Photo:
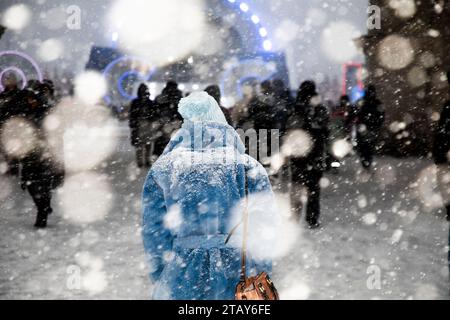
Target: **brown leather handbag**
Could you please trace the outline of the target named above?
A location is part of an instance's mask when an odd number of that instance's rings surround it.
[[[248,220],[248,195],[247,180],[246,182],[245,190],[246,192],[244,214],[243,221],[231,231],[226,241],[227,244],[232,235],[239,225],[243,222],[243,239],[241,255],[241,265],[240,280],[236,288],[235,296],[235,300],[280,300],[278,292],[274,284],[271,280],[267,272],[263,272],[256,276],[252,277],[247,277],[246,272],[247,244]]]

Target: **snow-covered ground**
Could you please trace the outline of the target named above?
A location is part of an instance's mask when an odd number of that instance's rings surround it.
[[[373,174],[369,176],[362,172],[355,158],[349,158],[337,175],[330,173],[323,182],[323,229],[310,231],[301,224],[301,235],[290,255],[277,263],[274,269],[274,278],[284,298],[305,299],[397,299],[420,298],[449,299],[449,281],[447,265],[448,225],[438,207],[438,197],[431,188],[432,164],[427,160],[379,158]],[[15,179],[0,175],[0,299],[148,299],[151,287],[147,278],[140,235],[140,194],[146,172],[138,172],[133,163],[134,153],[124,138],[117,151],[104,167],[96,173],[106,175],[111,194],[112,208],[102,220],[82,226],[74,224],[63,218],[57,210],[50,218],[48,230],[37,231],[32,228],[35,217],[34,207],[28,194],[21,191]]]
[[[435,177],[432,163],[424,160],[383,158],[377,160],[373,173],[369,175],[362,171],[355,158],[349,158],[338,175],[329,174],[326,178],[331,184],[323,190],[322,230],[303,230],[293,254],[279,263],[277,275],[285,298],[332,299],[448,299],[450,286],[447,261],[448,243],[448,223],[439,207],[439,194],[434,190],[432,181]]]

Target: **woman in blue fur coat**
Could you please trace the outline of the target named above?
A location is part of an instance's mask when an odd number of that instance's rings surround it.
[[[234,299],[235,288],[240,278],[242,233],[238,230],[229,243],[225,244],[226,239],[231,230],[242,220],[246,195],[248,193],[249,223],[249,238],[256,237],[261,251],[265,251],[263,238],[270,239],[270,235],[259,232],[253,227],[261,220],[268,224],[275,223],[274,201],[270,183],[266,171],[258,162],[245,154],[245,149],[236,131],[228,125],[222,112],[216,101],[205,92],[191,94],[188,98],[182,99],[179,105],[179,112],[184,118],[183,126],[170,141],[163,154],[149,172],[143,191],[143,218],[142,235],[151,279],[154,283],[153,298],[159,300],[227,300]],[[264,258],[260,258],[249,249],[248,276],[265,271],[270,272],[272,262]],[[265,241],[270,245],[271,241]]]

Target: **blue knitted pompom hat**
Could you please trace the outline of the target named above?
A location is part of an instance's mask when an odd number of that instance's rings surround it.
[[[184,120],[195,122],[213,122],[227,124],[226,119],[216,100],[205,92],[193,92],[188,97],[181,99],[181,100],[178,106],[178,111]]]

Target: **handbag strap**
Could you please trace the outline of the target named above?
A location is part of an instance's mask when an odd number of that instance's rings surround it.
[[[242,220],[231,230],[226,240],[225,239],[225,244],[227,244],[240,225],[243,224],[243,237],[242,241],[241,260],[240,282],[245,282],[247,278],[246,273],[247,246],[248,230],[248,183],[247,179],[246,172],[244,177],[245,181],[245,185],[244,208],[244,212]]]
[[[245,176],[245,191],[244,206],[243,227],[242,247],[241,256],[241,271],[240,278],[241,282],[245,282],[247,278],[246,273],[246,267],[247,249],[248,227],[248,188],[247,179]]]

